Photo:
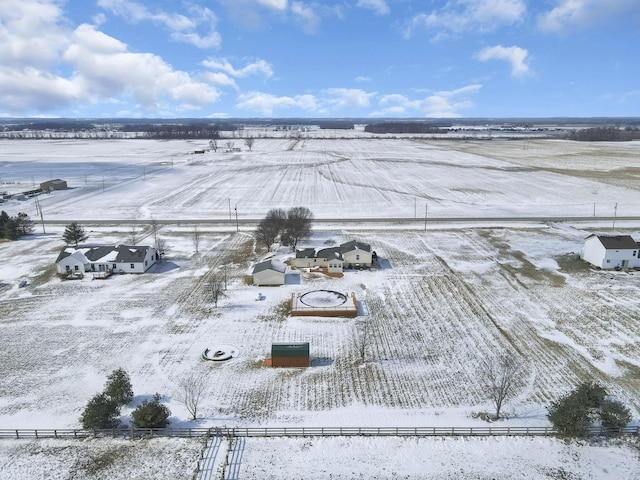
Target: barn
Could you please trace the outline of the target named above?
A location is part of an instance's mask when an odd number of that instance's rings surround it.
[[[275,286],[284,285],[285,283],[286,264],[285,263],[273,260],[270,260],[256,264],[252,272],[253,280],[253,284],[257,286]]]
[[[40,187],[42,191],[47,192],[55,190],[63,190],[68,188],[67,181],[60,179],[54,179],[40,183]]]

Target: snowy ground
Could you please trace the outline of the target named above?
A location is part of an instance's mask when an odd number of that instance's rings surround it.
[[[347,272],[342,279],[304,276],[301,285],[257,289],[243,282],[254,262],[263,258],[250,234],[200,226],[198,254],[193,239],[193,226],[168,224],[159,230],[168,245],[167,261],[141,276],[117,275],[104,280],[59,281],[52,264],[62,246],[60,225],[18,242],[0,244],[0,428],[75,428],[86,401],[102,389],[107,373],[123,366],[133,379],[135,402],[123,412],[125,423],[132,407],[159,392],[173,413],[173,426],[472,426],[487,425],[474,414],[491,409],[478,380],[479,362],[503,350],[518,356],[527,368],[526,387],[507,407],[505,425],[546,425],[545,407],[580,381],[596,379],[640,415],[639,273],[594,272],[576,258],[585,235],[610,231],[610,224],[512,225],[492,228],[323,226],[303,246],[324,247],[355,238],[370,243],[382,259],[381,268],[370,272]],[[602,144],[602,157],[612,161],[595,167],[589,179],[584,162],[573,168],[583,146],[559,141],[531,141],[521,151],[506,142],[441,143],[365,139],[296,141],[257,140],[252,153],[191,155],[198,142],[1,142],[2,187],[13,192],[50,178],[68,179],[72,189],[40,197],[46,219],[229,219],[229,203],[248,217],[260,218],[270,208],[306,205],[320,218],[411,216],[424,201],[443,215],[590,214],[594,203],[604,211],[618,202],[618,214],[638,215],[639,192],[610,180],[635,174],[633,150],[628,145]],[[631,478],[640,465],[637,448],[569,444],[550,439],[347,440],[247,440],[237,478]],[[355,292],[364,315],[356,319],[285,317],[280,306],[292,293],[320,289]],[[131,452],[117,442],[0,442],[0,464],[42,470],[58,450],[80,457],[85,447],[99,457],[101,449]],[[316,366],[306,370],[273,370],[260,367],[273,341],[309,341]],[[189,372],[199,372],[209,379],[203,417],[194,423],[175,398],[178,381]],[[206,274],[225,269],[229,280],[228,296],[215,309],[207,292]],[[131,226],[89,226],[91,242],[127,243]],[[181,441],[164,478],[180,478],[171,469],[194,472],[193,450],[202,448]],[[236,347],[239,355],[226,362],[202,362],[202,352],[219,344]],[[369,324],[373,339],[363,363],[354,346],[357,324]],[[80,460],[59,460],[60,478],[120,478],[104,471],[94,477],[72,472]],[[35,219],[33,201],[10,200],[1,208],[12,214],[26,210]],[[144,442],[143,457],[161,453],[173,441]],[[502,449],[518,460],[498,472],[494,455]],[[137,479],[133,452],[115,456]],[[637,223],[617,223],[620,231],[640,237]],[[309,477],[298,476],[293,466],[308,467]],[[274,254],[285,261],[292,254],[283,249]],[[7,478],[27,478],[29,469]],[[553,151],[559,160],[550,172]]]

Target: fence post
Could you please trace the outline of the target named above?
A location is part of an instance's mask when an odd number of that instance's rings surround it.
[[[34,430],[35,436],[36,439],[40,438],[38,436],[38,430],[36,429]]]

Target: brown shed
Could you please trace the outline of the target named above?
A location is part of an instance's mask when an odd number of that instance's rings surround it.
[[[310,363],[309,350],[309,342],[301,342],[299,343],[273,343],[271,349],[271,365],[274,367],[309,367]]]

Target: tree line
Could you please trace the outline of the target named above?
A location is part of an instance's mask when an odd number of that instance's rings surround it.
[[[612,126],[607,126],[603,127],[597,127],[578,130],[573,131],[568,134],[567,139],[578,141],[628,141],[640,139],[640,129],[637,127],[626,127],[623,129]]]
[[[0,211],[0,237],[9,240],[16,240],[23,236],[31,234],[34,232],[34,227],[33,222],[27,214],[22,212],[19,213],[15,216],[10,216],[4,211]]]

